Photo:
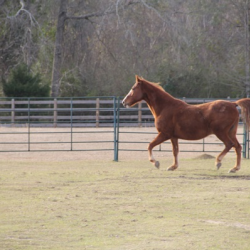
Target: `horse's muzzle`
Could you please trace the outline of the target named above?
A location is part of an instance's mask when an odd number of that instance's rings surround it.
[[[122,103],[125,108],[130,108],[130,106],[123,101]]]
[[[122,102],[123,106],[127,108],[130,106],[126,104],[125,99],[125,97]]]

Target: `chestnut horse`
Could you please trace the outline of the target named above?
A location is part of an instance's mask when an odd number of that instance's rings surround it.
[[[239,113],[236,107],[240,106],[242,110],[242,114],[248,129],[250,122],[250,99],[248,98],[241,99],[235,102],[231,102],[222,100],[218,100],[208,103],[196,105],[190,105],[183,101],[175,98],[166,92],[158,84],[152,83],[140,77],[136,76],[136,82],[122,102],[125,107],[130,107],[143,100],[145,100],[155,119],[155,126],[158,132],[158,134],[154,140],[148,145],[149,159],[157,169],[161,165],[153,156],[152,151],[154,147],[169,139],[171,140],[174,159],[173,165],[168,168],[168,170],[174,170],[178,168],[178,154],[179,150],[178,143],[178,139],[191,140],[199,140],[211,134],[215,134],[225,145],[224,149],[216,158],[216,163],[217,169],[219,169],[223,158],[229,150],[233,147],[235,150],[237,158],[235,166],[228,172],[234,173],[240,169],[241,159],[241,150],[242,148],[236,137],[237,128],[239,120]]]

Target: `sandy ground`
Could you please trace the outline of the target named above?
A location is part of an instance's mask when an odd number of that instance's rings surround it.
[[[17,161],[21,160],[42,161],[66,161],[93,160],[114,160],[114,137],[113,128],[73,128],[72,132],[70,128],[30,128],[30,134],[28,134],[28,128],[12,128],[0,127],[0,154],[1,160],[11,160]],[[144,159],[148,157],[147,148],[148,143],[153,140],[156,135],[156,128],[120,128],[119,141],[119,161],[130,159]],[[215,136],[211,135],[204,139],[205,145],[202,140],[196,141],[186,141],[180,140],[180,157],[185,158],[191,158],[198,157],[206,153],[212,156],[216,156],[219,152],[223,150],[224,146]],[[159,158],[172,157],[172,148],[170,142],[167,142],[154,148],[154,155]],[[243,141],[243,128],[239,126],[237,138],[241,144]],[[234,152],[232,149],[229,156],[234,158]],[[6,152],[8,151],[16,151],[14,152]]]

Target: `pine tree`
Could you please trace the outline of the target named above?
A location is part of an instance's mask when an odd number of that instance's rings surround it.
[[[42,79],[40,74],[36,74],[34,75],[30,72],[28,67],[24,64],[22,64],[13,69],[11,73],[8,81],[4,80],[3,81],[3,90],[4,94],[8,97],[48,97],[50,92],[50,88],[48,84],[43,84],[41,83]]]

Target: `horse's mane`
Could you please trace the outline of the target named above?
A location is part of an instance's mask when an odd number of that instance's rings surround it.
[[[160,92],[166,96],[168,96],[168,98],[172,98],[177,100],[177,99],[167,92],[166,92],[162,86],[160,86],[160,83],[156,83],[148,81],[142,78],[139,79],[150,86],[154,87],[155,88],[160,91]],[[178,100],[182,102],[184,101]]]
[[[165,91],[161,85],[160,87],[160,83],[156,83],[148,81],[142,78],[140,79],[144,81],[142,82],[145,82],[150,85],[152,85],[162,91],[165,92]]]

